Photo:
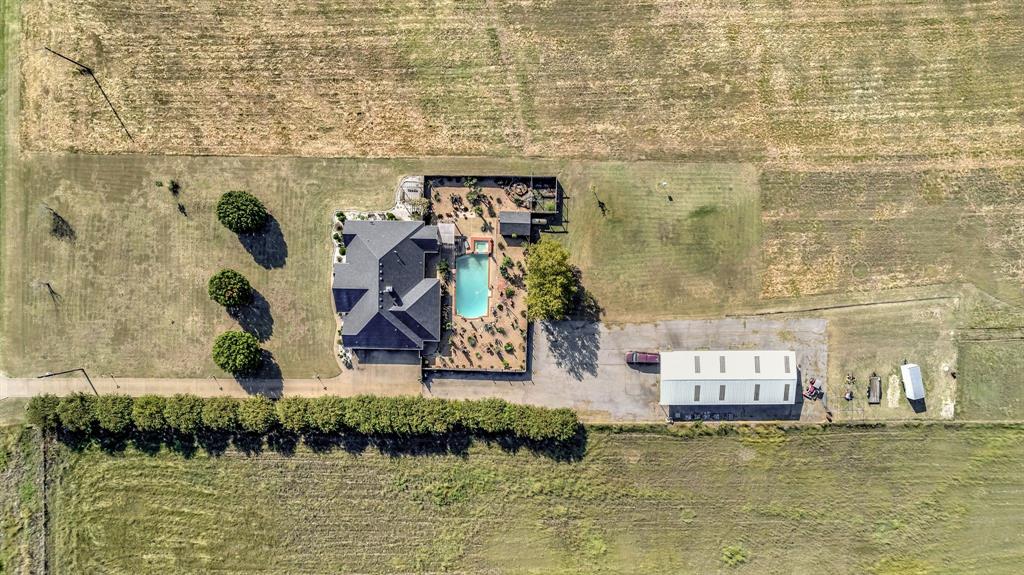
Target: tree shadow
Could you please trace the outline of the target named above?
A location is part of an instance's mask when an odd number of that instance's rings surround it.
[[[263,228],[257,232],[238,235],[239,241],[254,259],[256,263],[267,269],[284,267],[288,254],[288,248],[279,223],[273,215],[269,215],[268,220]]]
[[[347,452],[353,454],[359,454],[364,452],[370,445],[370,440],[366,435],[349,433],[325,433],[310,431],[303,435],[303,441],[309,449],[317,453],[327,453],[336,449],[342,449]]]
[[[481,437],[486,443],[497,445],[503,450],[513,454],[525,449],[533,453],[544,456],[559,462],[573,462],[582,460],[586,451],[588,439],[588,433],[585,427],[581,424],[577,426],[575,435],[567,441],[535,441],[508,434],[493,435]]]
[[[301,438],[298,434],[278,428],[276,428],[267,434],[266,439],[266,444],[267,448],[275,452],[286,455],[293,455]]]
[[[232,434],[228,432],[203,429],[196,434],[196,441],[199,446],[210,455],[217,456],[223,455],[231,444]]]
[[[264,435],[244,432],[237,432],[232,439],[232,443],[236,449],[248,456],[255,456],[261,454],[264,449]]]
[[[247,305],[228,308],[228,314],[237,321],[242,329],[252,334],[261,342],[267,341],[273,334],[274,321],[270,309],[269,303],[263,295],[254,289],[252,293],[252,301]]]
[[[273,355],[269,350],[261,350],[261,360],[258,368],[251,373],[235,376],[237,382],[249,395],[261,394],[269,398],[277,398],[281,396],[283,389],[283,378],[281,369]]]
[[[600,326],[598,322],[592,321],[571,321],[542,321],[540,325],[547,339],[549,350],[555,360],[556,366],[565,369],[575,380],[582,380],[585,375],[596,376],[598,365],[598,352],[600,348]]]

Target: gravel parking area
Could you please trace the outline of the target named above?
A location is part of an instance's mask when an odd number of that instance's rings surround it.
[[[640,422],[663,421],[667,414],[658,404],[658,371],[656,366],[632,367],[625,363],[624,354],[631,350],[740,349],[795,349],[805,379],[812,377],[824,382],[827,365],[827,344],[826,321],[821,319],[799,319],[771,320],[759,318],[732,318],[715,320],[688,320],[609,326],[591,322],[558,322],[534,325],[531,334],[532,353],[528,372],[523,375],[482,377],[478,374],[436,373],[425,379],[431,396],[453,398],[500,397],[510,401],[555,407],[575,408],[585,420],[597,422]],[[824,416],[818,403],[804,405],[802,419],[818,419]]]

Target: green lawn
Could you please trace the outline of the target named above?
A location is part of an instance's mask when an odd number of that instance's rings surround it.
[[[200,453],[191,459],[165,452],[152,457],[132,451],[112,456],[94,448],[78,453],[61,448],[51,469],[49,548],[52,573],[253,573],[398,573],[451,571],[465,573],[820,573],[824,565],[830,573],[1017,573],[1024,553],[1024,535],[1017,526],[1024,507],[1024,431],[1019,428],[931,427],[808,430],[686,440],[661,434],[591,432],[586,456],[579,463],[560,463],[527,453],[507,454],[496,447],[472,446],[467,456],[388,457],[375,452],[314,454],[302,449],[290,457],[270,452],[249,458],[232,452],[215,459]],[[741,546],[748,562],[731,569],[722,565],[723,548]]]
[[[219,269],[230,266],[246,275],[268,303],[259,330],[268,335],[266,345],[286,376],[334,375],[338,369],[331,352],[334,330],[329,294],[330,262],[330,217],[337,208],[388,208],[400,175],[431,173],[558,174],[570,196],[566,241],[573,247],[587,282],[612,321],[672,316],[722,307],[715,290],[733,288],[738,300],[756,293],[757,195],[753,169],[739,165],[711,166],[648,162],[630,164],[574,161],[453,159],[389,160],[332,160],[277,158],[217,158],[30,154],[15,170],[16,192],[4,195],[4,338],[3,371],[22,376],[83,366],[93,375],[138,376],[222,376],[208,356],[213,336],[237,323],[206,296],[206,280]],[[278,221],[281,233],[272,244],[273,253],[249,252],[212,214],[218,196],[230,189],[248,189],[261,198]],[[76,230],[73,243],[52,237],[46,205],[55,210]],[[183,184],[180,199],[189,216],[180,215],[167,186],[172,177]],[[608,217],[595,216],[598,195],[607,199]],[[60,295],[55,303],[47,293],[45,281]]]
[[[1011,341],[977,341],[961,343],[959,349],[959,377],[961,382],[957,408],[958,416],[964,419],[975,419],[1014,420],[1024,417],[1024,341],[1018,339]]]

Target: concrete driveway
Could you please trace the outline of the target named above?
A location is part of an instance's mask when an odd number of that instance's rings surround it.
[[[510,401],[555,407],[575,408],[585,420],[602,422],[663,421],[667,414],[658,404],[658,378],[656,366],[632,367],[624,362],[625,352],[633,350],[739,349],[795,349],[804,378],[813,377],[824,380],[827,364],[827,342],[826,321],[819,319],[793,319],[731,318],[716,320],[686,320],[624,325],[610,327],[592,322],[558,322],[534,325],[531,335],[531,355],[528,373],[521,375],[498,374],[488,376],[447,372],[428,374],[425,380],[430,396],[452,398],[499,397]]]

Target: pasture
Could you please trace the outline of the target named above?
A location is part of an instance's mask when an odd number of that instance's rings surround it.
[[[284,3],[73,0],[59,3],[22,1],[24,38],[20,51],[25,100],[21,133],[26,149],[56,151],[343,156],[473,155],[749,161],[801,166],[888,162],[954,164],[1022,159],[1020,110],[1024,102],[1024,7],[1017,1],[920,3],[915,1],[747,2],[716,0],[691,4],[665,1],[625,4],[614,0],[545,2],[490,0],[426,5],[408,0],[376,4],[306,0]],[[92,66],[135,136],[135,144],[126,139],[89,78],[75,75],[73,67],[41,49],[46,45]]]
[[[151,456],[132,450],[113,456],[93,447],[80,452],[57,447],[50,470],[48,542],[53,573],[123,573],[242,572],[473,573],[818,573],[825,564],[831,573],[1017,573],[1024,548],[1024,537],[1016,527],[1024,507],[1024,435],[1019,427],[925,426],[783,431],[768,428],[724,437],[680,438],[661,431],[612,433],[593,429],[582,461],[564,464],[524,452],[512,454],[476,443],[465,456],[386,456],[375,451],[279,454],[207,456],[201,452],[190,458],[165,451]],[[739,547],[747,561],[727,568],[726,549]]]

